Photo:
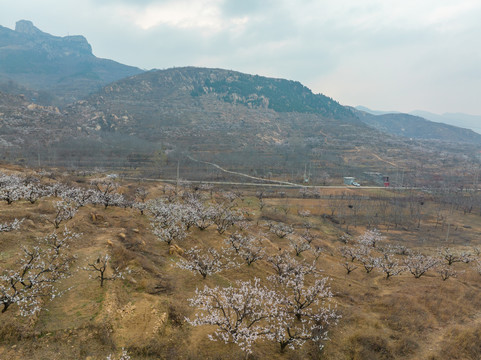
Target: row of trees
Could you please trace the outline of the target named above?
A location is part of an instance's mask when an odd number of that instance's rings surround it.
[[[115,181],[115,177],[108,177],[91,180],[89,188],[85,188],[73,186],[58,182],[45,184],[35,177],[25,177],[0,173],[0,200],[6,201],[9,205],[16,201],[23,199],[28,201],[33,204],[42,197],[57,197],[78,207],[84,206],[88,204],[97,204],[102,205],[106,208],[110,206],[133,207],[135,203],[142,202],[142,198],[145,199],[144,194],[145,190],[140,187],[134,199],[128,199],[123,195],[118,192],[119,184]]]
[[[410,272],[415,278],[419,278],[426,274],[428,270],[435,270],[444,280],[457,275],[457,271],[451,266],[457,262],[469,263],[474,261],[475,265],[475,270],[481,273],[481,268],[479,260],[477,259],[478,249],[473,249],[473,252],[459,251],[445,247],[438,250],[437,256],[429,256],[421,253],[417,253],[403,246],[391,246],[384,243],[384,238],[377,229],[372,230],[368,230],[349,244],[341,247],[339,250],[341,254],[346,260],[343,265],[348,274],[358,268],[358,264],[363,266],[367,274],[376,269],[384,273],[387,279],[405,272]]]

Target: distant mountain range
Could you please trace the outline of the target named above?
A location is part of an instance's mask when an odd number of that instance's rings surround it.
[[[400,113],[391,113],[376,115],[360,111],[358,114],[360,120],[372,127],[380,131],[394,135],[408,138],[421,139],[438,140],[450,142],[460,142],[476,144],[480,144],[481,135],[469,129],[466,129],[442,123],[427,120],[423,117]]]
[[[437,114],[426,111],[420,110],[415,110],[408,113],[408,114],[420,117],[435,122],[447,124],[452,125],[458,127],[470,129],[480,134],[481,134],[481,116],[477,115],[472,115],[460,113],[451,113]],[[395,111],[385,111],[373,110],[363,106],[356,106],[356,109],[362,111],[375,115],[397,114],[401,112]]]
[[[83,36],[75,36],[57,37],[43,32],[37,28],[30,21],[22,20],[16,23],[15,30],[0,26],[0,91],[23,94],[29,97],[31,101],[47,105],[64,105],[80,99],[97,90],[108,83],[143,72],[142,70],[134,67],[124,65],[111,60],[97,58],[93,55],[91,46]]]
[[[431,121],[440,122],[456,126],[470,129],[480,134],[481,134],[481,116],[476,115],[472,115],[460,113],[445,113],[441,115],[436,114],[425,111],[417,110],[409,113],[411,114],[423,117]]]

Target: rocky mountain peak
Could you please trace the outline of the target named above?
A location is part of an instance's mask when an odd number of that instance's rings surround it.
[[[25,94],[27,90],[33,93],[41,91],[43,95],[32,95],[31,98],[45,105],[62,105],[73,102],[97,90],[108,83],[142,72],[140,69],[120,64],[110,60],[100,59],[94,56],[91,46],[85,37],[80,35],[68,36],[56,36],[43,31],[38,28],[30,20],[21,20],[16,23],[15,30],[0,26],[0,90],[16,94],[21,93]]]
[[[15,31],[21,33],[29,35],[33,35],[44,34],[41,30],[34,26],[32,22],[27,20],[21,20],[16,22]]]

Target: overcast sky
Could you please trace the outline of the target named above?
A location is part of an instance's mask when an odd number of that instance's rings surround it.
[[[460,112],[481,115],[481,0],[258,0],[14,0],[0,0],[0,24],[13,29],[17,20],[23,19],[30,20],[43,31],[60,36],[83,34],[93,46],[94,55],[147,69],[189,65],[230,69],[248,73],[300,81],[317,93],[323,93],[346,105],[363,105],[373,109],[407,111],[421,109],[437,113]]]

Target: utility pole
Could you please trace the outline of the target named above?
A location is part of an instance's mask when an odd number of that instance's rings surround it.
[[[477,168],[475,171],[473,182],[473,190],[476,191],[477,189],[477,185],[478,181],[479,171],[481,169]]]
[[[176,192],[178,192],[179,188],[179,170],[180,160],[178,160],[177,169],[176,185]]]

